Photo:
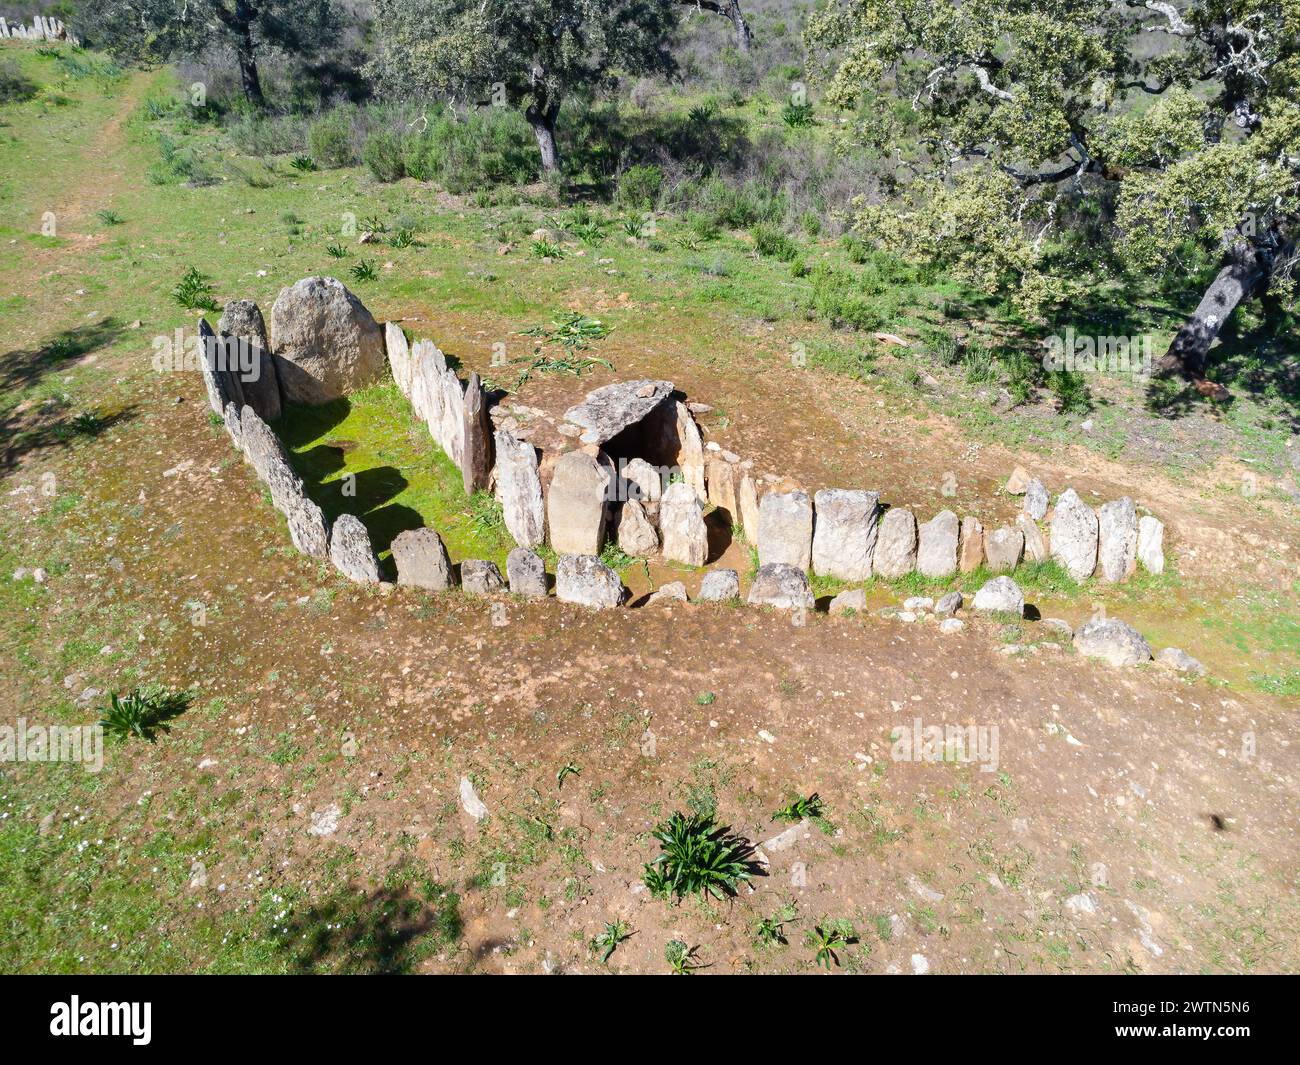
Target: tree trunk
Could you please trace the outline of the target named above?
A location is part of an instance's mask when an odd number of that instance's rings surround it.
[[[751,44],[751,35],[741,9],[739,0],[730,0],[726,13],[732,23],[735,32],[737,48],[743,53],[749,53]]]
[[[246,53],[241,50],[238,59],[239,63],[242,88],[247,102],[256,109],[262,110],[265,105],[259,74],[255,59],[251,51]]]
[[[242,87],[246,100],[250,105],[259,110],[264,108],[265,102],[256,61],[252,30],[252,25],[255,14],[247,0],[237,0],[234,15],[238,31],[238,41],[236,46]]]
[[[526,109],[525,114],[538,142],[542,167],[544,174],[558,173],[560,164],[559,155],[555,134],[555,127],[559,111],[559,104],[540,105],[530,104]]]
[[[1156,367],[1161,374],[1176,374],[1190,381],[1199,382],[1204,379],[1208,352],[1226,322],[1241,302],[1251,296],[1268,274],[1268,263],[1259,248],[1245,241],[1239,241],[1230,249],[1228,262],[1219,272],[1204,294],[1196,309],[1179,330],[1169,348]]]

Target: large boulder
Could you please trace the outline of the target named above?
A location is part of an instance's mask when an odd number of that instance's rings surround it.
[[[400,532],[392,541],[391,552],[397,571],[397,584],[431,591],[440,591],[450,588],[454,582],[452,567],[445,545],[436,530],[427,527]]]
[[[270,421],[278,419],[281,413],[281,391],[261,311],[257,304],[250,300],[236,300],[227,303],[218,324],[218,330],[226,341],[228,365],[232,362],[240,367],[239,378],[244,401],[264,419]]]
[[[1014,570],[1020,563],[1024,551],[1025,537],[1021,528],[1001,527],[984,537],[984,549],[988,568],[995,572]]]
[[[1161,574],[1166,566],[1163,547],[1164,527],[1163,523],[1153,516],[1148,515],[1141,518],[1138,525],[1138,534],[1137,557],[1145,569],[1152,574]]]
[[[1138,536],[1138,522],[1134,502],[1128,496],[1102,505],[1098,513],[1098,560],[1103,580],[1110,583],[1123,581],[1133,573],[1136,567]]]
[[[335,522],[331,532],[329,556],[336,568],[345,576],[358,583],[377,584],[380,579],[377,561],[368,532],[359,519],[352,514],[342,514]]]
[[[951,576],[957,569],[957,556],[960,526],[959,520],[953,512],[944,509],[929,522],[919,526],[916,570],[925,577],[940,578]]]
[[[769,563],[759,567],[748,595],[747,600],[750,605],[775,607],[781,609],[814,609],[814,599],[806,572],[802,569],[783,563]]]
[[[1010,613],[1023,617],[1024,611],[1024,597],[1018,585],[1010,577],[1003,575],[989,580],[975,595],[972,606],[976,611]]]
[[[1058,561],[1075,581],[1081,581],[1092,575],[1096,567],[1098,548],[1098,519],[1092,508],[1081,500],[1074,489],[1070,487],[1058,498],[1049,529],[1051,556]]]
[[[660,501],[659,526],[662,556],[666,559],[694,566],[702,566],[707,559],[708,538],[701,505],[693,487],[685,482],[675,482],[666,489]]]
[[[760,565],[785,564],[806,572],[811,563],[813,528],[814,523],[812,502],[804,491],[795,490],[783,493],[769,492],[764,495],[760,505],[757,549]]]
[[[547,499],[547,516],[551,546],[557,554],[580,556],[599,554],[604,538],[611,473],[609,467],[582,451],[571,451],[561,456],[555,464]]]
[[[848,581],[865,581],[871,576],[872,558],[876,544],[880,497],[874,492],[857,490],[827,489],[816,492],[814,497],[815,511],[811,557],[814,574]]]
[[[539,545],[545,539],[545,511],[536,451],[533,446],[503,431],[497,431],[495,435],[496,473],[496,494],[501,503],[506,528],[519,546],[529,548]]]
[[[701,601],[728,601],[739,598],[739,578],[737,572],[732,569],[720,569],[707,572],[702,581],[697,599]]]
[[[620,549],[630,556],[648,557],[659,550],[659,536],[647,516],[645,507],[639,499],[629,499],[622,506],[619,517],[617,539]]]
[[[606,609],[618,606],[623,601],[624,589],[616,572],[604,564],[595,555],[580,555],[566,554],[559,557],[556,570],[556,595],[560,600],[598,609]]]
[[[959,570],[963,573],[972,572],[984,563],[984,548],[983,544],[984,530],[981,522],[972,515],[962,519],[959,541]]]
[[[1098,618],[1085,623],[1074,634],[1075,649],[1086,656],[1102,659],[1114,666],[1125,666],[1143,663],[1152,660],[1151,647],[1138,631],[1126,623],[1114,618]]]
[[[337,278],[309,277],[281,290],[272,307],[272,343],[284,400],[313,405],[328,403],[378,380],[382,373],[386,357],[383,331],[364,305]]]
[[[880,522],[873,559],[873,573],[885,579],[901,578],[912,571],[915,563],[917,542],[917,526],[915,518],[911,511],[904,508],[890,508]]]
[[[535,552],[524,547],[517,547],[510,552],[507,558],[507,576],[511,593],[530,598],[545,598],[547,594],[547,583],[544,561]]]

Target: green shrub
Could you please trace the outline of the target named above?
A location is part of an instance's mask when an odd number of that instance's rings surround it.
[[[363,161],[376,179],[382,182],[393,182],[399,180],[406,175],[403,141],[401,136],[388,130],[382,130],[371,134],[366,140],[363,150]]]
[[[33,98],[39,92],[36,83],[26,76],[13,61],[0,62],[0,103],[22,102]]]
[[[450,193],[463,194],[481,191],[484,186],[525,184],[534,180],[538,171],[536,146],[531,131],[522,116],[512,110],[489,108],[460,118],[445,114],[433,120],[425,132],[408,135],[403,141],[402,160],[406,174],[418,180],[441,183]]]
[[[663,174],[659,167],[647,164],[639,164],[626,169],[618,180],[617,193],[618,202],[625,208],[643,210],[653,209],[658,201],[663,186]]]
[[[228,126],[227,132],[233,143],[243,154],[261,157],[299,153],[307,146],[307,121],[299,116],[267,116],[249,113],[244,113]]]
[[[314,121],[309,128],[307,138],[309,150],[312,157],[321,166],[335,168],[347,166],[357,162],[351,136],[351,125],[347,114],[340,108],[324,114]]]
[[[1049,390],[1055,394],[1059,409],[1064,413],[1087,413],[1093,408],[1089,391],[1082,375],[1076,372],[1060,370],[1050,372],[1047,376],[1046,383]]]
[[[872,330],[881,326],[882,316],[878,305],[872,301],[872,294],[854,276],[844,271],[818,264],[812,271],[813,289],[811,300],[812,310],[835,326],[846,326],[861,330]]]
[[[750,232],[758,252],[765,257],[776,258],[784,262],[792,262],[798,255],[798,246],[775,226],[760,224],[751,228]]]
[[[809,103],[796,103],[792,100],[787,103],[782,112],[782,118],[785,124],[792,128],[803,128],[810,127],[816,124],[813,106]]]

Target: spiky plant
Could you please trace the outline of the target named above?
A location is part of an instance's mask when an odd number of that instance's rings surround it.
[[[734,895],[739,884],[752,878],[746,860],[750,850],[749,845],[726,828],[717,826],[712,816],[687,816],[678,812],[653,830],[652,835],[661,844],[662,852],[654,861],[646,865],[643,881],[655,896],[681,898],[694,893],[721,899],[727,895]]]

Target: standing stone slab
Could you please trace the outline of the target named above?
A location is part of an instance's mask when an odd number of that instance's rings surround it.
[[[1136,565],[1138,537],[1138,524],[1135,506],[1131,498],[1125,497],[1102,505],[1098,513],[1098,559],[1103,580],[1112,583],[1123,581],[1134,572]]]
[[[866,581],[871,575],[872,559],[876,544],[879,512],[879,496],[875,492],[855,490],[828,489],[815,492],[814,530],[811,551],[811,562],[815,574],[850,581]]]
[[[1074,634],[1074,645],[1079,652],[1089,657],[1100,658],[1117,667],[1144,663],[1152,659],[1150,646],[1137,630],[1116,618],[1100,618],[1085,623]]]
[[[564,554],[558,559],[556,574],[556,593],[559,600],[599,609],[607,609],[617,607],[623,599],[624,590],[617,574],[593,555]]]
[[[1147,515],[1139,519],[1137,557],[1148,573],[1157,574],[1164,572],[1165,560],[1163,546],[1164,526],[1162,522],[1153,516]]]
[[[511,592],[528,598],[545,598],[547,594],[547,584],[544,562],[539,555],[525,547],[517,547],[510,552],[507,558],[507,575]]]
[[[270,493],[276,509],[287,515],[303,496],[302,482],[292,471],[287,452],[274,432],[250,407],[246,405],[240,414],[241,438],[247,458]]]
[[[533,446],[502,430],[495,433],[496,472],[496,494],[502,505],[505,526],[520,547],[531,548],[541,544],[545,537],[545,508],[536,452]]]
[[[1098,519],[1092,508],[1082,501],[1071,487],[1058,498],[1049,530],[1051,554],[1067,571],[1073,580],[1081,581],[1092,575],[1096,567],[1098,548]]]
[[[412,369],[411,350],[403,330],[397,323],[390,321],[384,325],[386,354],[392,375],[401,393],[409,399],[411,395],[412,377]]]
[[[327,277],[309,277],[281,290],[272,308],[272,341],[284,400],[313,405],[325,404],[377,381],[386,359],[383,332],[369,311],[339,280]]]
[[[200,345],[200,364],[210,408],[219,416],[223,416],[227,404],[233,402],[241,412],[245,404],[238,376],[227,371],[225,347],[206,319],[201,317],[198,326]]]
[[[329,554],[330,560],[343,575],[358,583],[377,584],[380,579],[377,560],[367,530],[358,518],[350,514],[343,514],[335,521],[331,534]]]
[[[572,451],[561,456],[556,462],[547,498],[547,515],[551,546],[558,555],[598,555],[604,539],[607,500],[611,479],[610,469],[593,457],[581,451]]]
[[[700,588],[697,599],[701,601],[727,601],[739,598],[739,580],[737,572],[732,569],[721,569],[708,572],[703,579]]]
[[[783,563],[769,563],[759,567],[747,598],[749,605],[774,607],[780,609],[814,609],[814,599],[806,572],[799,568]]]
[[[440,381],[441,417],[438,431],[434,436],[458,468],[463,468],[465,453],[465,392],[455,373],[449,369],[442,373]]]
[[[629,499],[622,506],[619,519],[617,538],[620,549],[630,556],[648,557],[659,550],[659,537],[649,520],[642,502],[637,499]]]
[[[311,557],[322,559],[329,558],[330,529],[319,506],[305,496],[301,496],[286,514],[291,540],[298,551]]]
[[[1047,547],[1042,531],[1034,520],[1026,512],[1017,516],[1017,526],[1023,535],[1024,539],[1024,554],[1026,559],[1033,562],[1042,562],[1047,560],[1049,556]]]
[[[1024,532],[1018,528],[1001,527],[985,537],[984,549],[988,568],[995,572],[1012,571],[1020,564],[1024,549]]]
[[[1038,521],[1043,519],[1046,515],[1049,503],[1049,497],[1046,489],[1042,482],[1036,478],[1029,481],[1026,488],[1022,506],[1023,511],[1031,520]]]
[[[436,530],[428,527],[400,532],[392,541],[391,551],[397,570],[397,581],[399,585],[419,588],[430,591],[442,591],[451,587],[454,582],[452,567],[445,545]]]
[[[239,367],[240,386],[245,401],[265,420],[272,421],[280,417],[282,410],[281,391],[267,336],[263,315],[256,303],[250,300],[236,300],[227,303],[217,327],[226,343],[228,368]]]
[[[806,492],[796,490],[784,493],[770,492],[764,495],[760,505],[758,539],[757,547],[760,565],[784,564],[806,572],[812,561],[813,507]]]
[[[959,542],[959,570],[963,573],[972,572],[984,563],[984,530],[981,522],[972,515],[962,519]]]
[[[487,596],[504,588],[504,582],[498,568],[494,562],[485,560],[467,560],[462,563],[460,572],[462,589],[469,594]]]
[[[885,513],[880,523],[873,559],[873,573],[886,579],[900,578],[913,570],[916,556],[917,538],[917,526],[915,518],[911,511],[904,508],[892,508]]]
[[[620,474],[626,490],[626,498],[639,500],[643,502],[659,502],[664,489],[662,473],[642,458],[637,457],[627,461],[620,460]]]
[[[471,373],[464,396],[462,436],[462,472],[464,489],[467,494],[486,489],[493,464],[493,434],[485,394],[478,373]]]
[[[757,545],[760,520],[760,514],[756,484],[752,475],[747,472],[742,476],[738,492],[738,500],[745,537],[753,545]]]
[[[569,409],[564,416],[566,421],[583,429],[581,443],[603,445],[629,427],[645,418],[668,398],[674,386],[669,381],[643,379],[612,384],[589,392],[583,403]]]
[[[740,517],[735,480],[735,471],[733,465],[720,457],[710,457],[706,465],[706,478],[707,498],[709,503],[726,512],[732,522],[740,521]]]
[[[706,561],[708,544],[707,531],[700,502],[692,486],[684,482],[675,482],[666,489],[660,501],[659,522],[662,555],[665,559],[701,567]]]
[[[685,482],[692,486],[701,502],[706,502],[705,461],[703,444],[699,429],[685,404],[670,397],[660,404],[645,417],[638,432],[641,445],[637,450],[653,464],[677,468]]]
[[[960,526],[959,520],[953,512],[946,510],[937,515],[931,521],[921,525],[918,531],[918,544],[916,570],[924,576],[936,578],[951,576],[957,571],[957,556]]]
[[[431,341],[419,339],[411,348],[411,405],[416,414],[426,425],[431,435],[439,446],[443,446],[443,402],[442,380],[446,370],[445,361],[441,353]]]

